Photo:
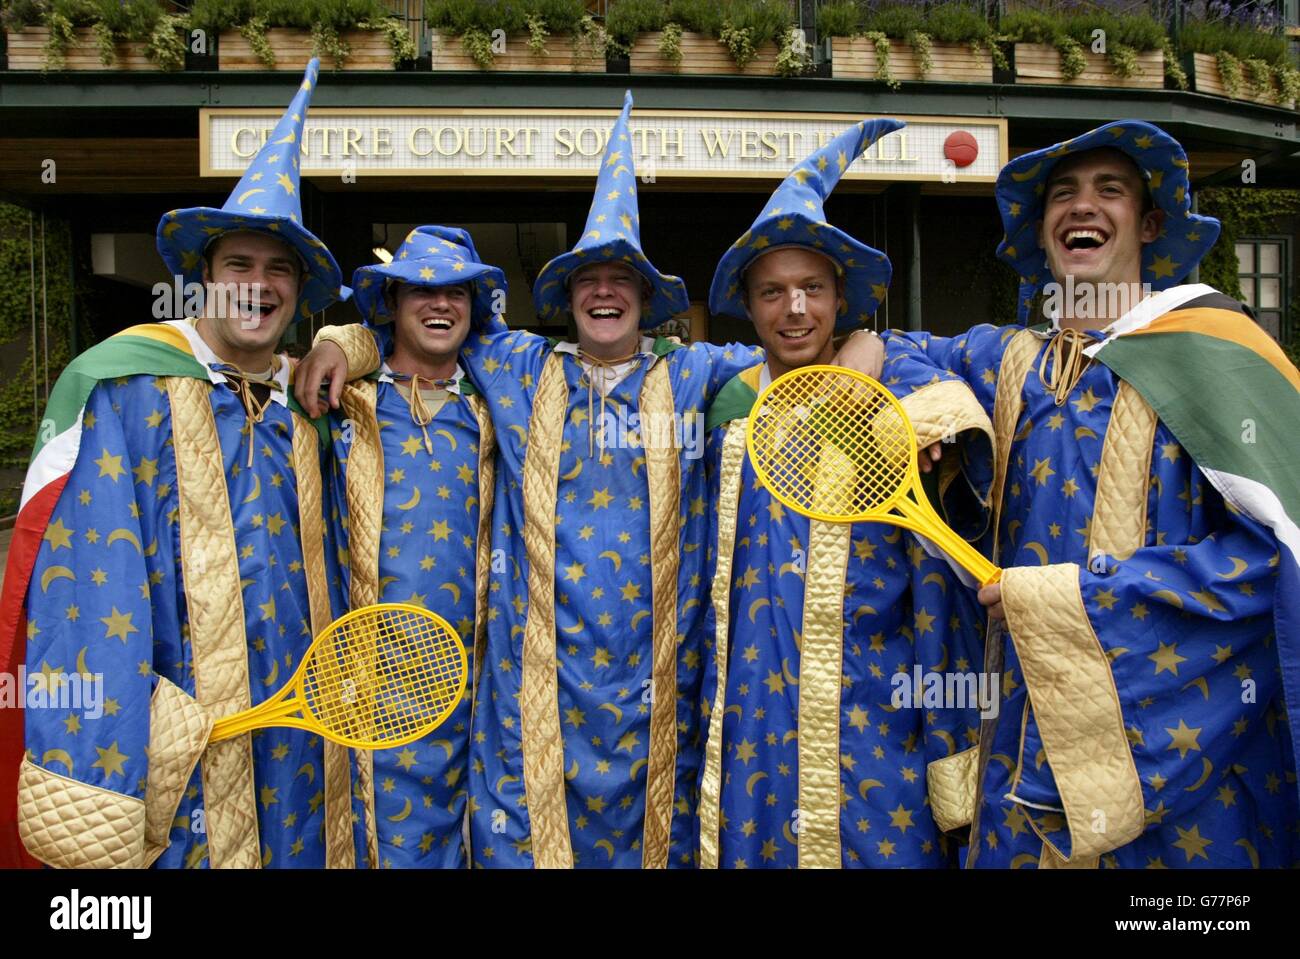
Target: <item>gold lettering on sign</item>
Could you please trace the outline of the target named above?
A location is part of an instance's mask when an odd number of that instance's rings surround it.
[[[675,156],[679,158],[685,158],[684,131],[681,127],[675,128],[659,128],[660,140],[660,157],[665,158],[669,156],[669,147],[675,147]]]
[[[802,140],[803,133],[796,131],[789,131],[785,134],[788,143],[786,157],[787,161],[793,162],[800,157],[796,150],[796,140]]]
[[[723,130],[717,127],[710,129],[703,129],[699,132],[704,142],[710,159],[719,154],[723,159],[727,157],[734,130],[727,130],[724,143],[723,136]]]
[[[246,134],[254,137],[256,133],[254,129],[246,127],[242,127],[235,130],[231,138],[231,150],[234,155],[242,159],[246,159],[255,155],[259,146],[255,143],[246,150],[241,149],[240,144],[240,138]]]
[[[446,157],[454,156],[461,151],[464,137],[464,131],[457,127],[443,126],[436,131],[434,145],[439,155]],[[450,146],[444,146],[446,139],[444,134],[451,134]]]
[[[515,131],[504,127],[499,127],[495,129],[496,139],[496,143],[495,156],[500,157],[504,155],[503,152],[508,152],[512,157],[517,156],[514,149],[513,142]]]
[[[780,153],[779,146],[777,140],[778,134],[774,131],[767,131],[761,134],[760,140],[764,148],[762,159],[767,160],[776,159]]]
[[[741,146],[740,159],[759,159],[758,144],[758,132],[754,130],[745,130],[741,132]]]
[[[416,126],[409,132],[407,146],[408,150],[413,156],[420,157],[426,157],[432,152],[433,148],[431,139],[430,138],[428,148],[424,149],[417,145],[417,138],[421,136],[432,138],[432,130],[427,126]]]
[[[524,144],[522,156],[529,158],[534,157],[534,150],[532,138],[535,134],[539,136],[541,132],[539,128],[527,127],[523,127],[518,130],[518,136],[523,138]]]
[[[346,127],[343,133],[343,158],[350,156],[354,152],[359,156],[369,156],[369,152],[360,145],[362,135],[360,129],[353,127]]]
[[[559,147],[556,152],[556,158],[566,158],[572,155],[574,151],[574,147],[572,137],[572,131],[567,127],[560,127],[555,130],[554,138]]]
[[[649,136],[653,131],[649,128],[638,128],[630,131],[635,147],[637,157],[645,157],[649,155],[650,150],[647,144],[647,140]]]
[[[482,127],[470,128],[464,131],[464,150],[467,156],[475,158],[480,158],[486,155],[488,148],[488,128]],[[476,152],[472,146],[472,141],[473,135],[476,129],[480,133],[479,148]],[[448,127],[447,129],[456,129]]]
[[[392,129],[387,127],[371,127],[371,136],[374,157],[388,157],[393,156],[393,149],[391,139]]]

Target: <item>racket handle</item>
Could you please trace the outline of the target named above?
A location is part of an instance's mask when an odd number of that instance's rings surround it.
[[[208,740],[209,744],[224,741],[265,726],[277,725],[278,721],[290,717],[299,712],[299,704],[296,698],[292,697],[272,703],[265,703],[251,709],[242,711],[220,719],[215,722]]]

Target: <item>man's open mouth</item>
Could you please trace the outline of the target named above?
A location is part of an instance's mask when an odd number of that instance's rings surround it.
[[[590,316],[594,319],[617,320],[623,316],[623,311],[614,307],[600,307],[588,311]]]
[[[786,340],[800,340],[811,334],[812,328],[800,328],[798,329],[792,329],[777,331],[777,335]]]
[[[238,304],[241,315],[249,318],[264,319],[268,317],[278,308],[276,304],[266,303],[264,302],[242,301]]]
[[[424,328],[433,330],[444,331],[448,331],[452,329],[453,324],[451,320],[441,317],[433,317],[423,321]]]
[[[1108,240],[1108,235],[1098,229],[1083,229],[1075,228],[1066,231],[1063,236],[1063,244],[1067,250],[1072,251],[1087,250],[1101,248]]]

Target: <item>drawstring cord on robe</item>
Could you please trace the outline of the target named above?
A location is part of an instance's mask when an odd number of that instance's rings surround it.
[[[248,448],[247,467],[252,468],[254,461],[254,426],[262,422],[266,411],[272,401],[272,392],[282,392],[282,388],[275,378],[280,366],[280,357],[274,356],[268,372],[260,374],[249,373],[229,364],[219,363],[210,364],[211,369],[222,374],[239,397],[245,410],[248,423]],[[254,391],[257,387],[267,388],[266,399],[259,400]]]
[[[1062,328],[1052,339],[1048,349],[1043,355],[1039,367],[1039,378],[1044,387],[1055,395],[1055,403],[1059,407],[1065,403],[1078,381],[1091,365],[1091,358],[1083,354],[1091,339],[1087,334],[1071,328]],[[1047,369],[1049,357],[1052,362],[1052,369],[1049,376]]]
[[[604,438],[605,410],[608,391],[604,388],[606,381],[617,375],[614,368],[635,359],[639,354],[635,352],[626,356],[607,361],[578,349],[577,355],[580,362],[590,364],[590,369],[584,370],[588,384],[589,457],[594,455],[594,446],[593,389],[596,369],[601,371],[601,413],[600,447],[603,455],[604,449]]]
[[[409,383],[407,391],[399,390],[399,394],[405,393],[404,397],[407,401],[413,423],[421,428],[427,453],[433,455],[433,445],[426,427],[435,416],[435,411],[430,410],[421,391],[421,378],[418,374],[412,375],[403,374],[390,371],[393,380]],[[445,397],[456,384],[456,379],[424,379],[424,383],[434,391],[443,391]],[[434,396],[435,401],[441,397]]]

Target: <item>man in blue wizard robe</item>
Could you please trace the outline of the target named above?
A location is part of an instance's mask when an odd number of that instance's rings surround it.
[[[302,226],[298,162],[304,120],[319,69],[313,59],[296,96],[223,208],[172,210],[158,223],[158,250],[169,267],[184,283],[209,283],[201,317],[131,328],[77,357],[57,383],[48,413],[56,436],[37,448],[27,482],[33,491],[61,481],[31,569],[20,571],[26,602],[26,673],[43,676],[49,702],[29,702],[18,790],[18,827],[27,851],[46,864],[69,867],[314,867],[351,865],[353,854],[347,752],[305,731],[274,727],[206,746],[213,720],[259,704],[289,680],[316,632],[332,620],[322,481],[322,435],[289,399],[289,364],[275,350],[287,326],[341,297],[341,272],[323,243]],[[70,709],[62,706],[58,692],[69,685],[100,691]]]
[[[783,507],[758,481],[745,447],[746,427],[758,395],[773,379],[793,369],[830,360],[833,334],[855,328],[875,313],[892,273],[885,255],[826,222],[823,203],[850,164],[878,139],[904,126],[897,120],[860,121],[795,166],[752,225],[721,259],[711,287],[710,311],[753,321],[767,358],[726,384],[708,413],[708,442],[716,571],[712,578],[715,629],[705,681],[707,741],[701,788],[701,863],[709,868],[943,867],[953,853],[927,807],[927,763],[956,753],[978,730],[981,611],[974,596],[902,529],[876,523],[840,524],[810,520]],[[969,389],[956,376],[949,374],[903,400],[924,439],[974,432],[966,439],[987,446],[993,428]],[[916,667],[943,680],[955,701],[914,695]],[[962,420],[940,424],[928,415],[939,401],[962,412]]]
[[[490,408],[499,446],[491,550],[504,566],[490,574],[487,645],[476,695],[470,761],[470,833],[475,865],[490,867],[680,867],[694,864],[696,788],[700,758],[699,719],[707,524],[703,431],[705,410],[722,385],[755,362],[755,352],[743,346],[682,345],[643,335],[689,307],[683,281],[657,271],[641,249],[634,158],[629,130],[630,92],[609,137],[586,227],[576,247],[543,266],[533,290],[538,315],[552,324],[573,315],[579,342],[555,344],[523,330],[471,339],[461,360]],[[343,349],[322,363],[332,381],[372,369],[374,345],[343,327],[321,332]],[[301,384],[304,405],[313,404],[319,372]]]
[[[330,414],[337,507],[332,516],[349,600],[353,609],[378,602],[412,603],[435,611],[459,632],[477,670],[482,660],[489,539],[485,525],[490,518],[493,489],[493,432],[486,408],[457,361],[467,335],[505,329],[499,315],[507,287],[502,270],[482,263],[467,231],[441,226],[420,226],[406,237],[391,263],[365,266],[353,273],[354,303],[383,346],[386,357],[374,377],[348,383],[342,394],[342,408]],[[468,863],[461,830],[468,803],[468,755],[473,682],[464,698],[440,728],[408,746],[378,751],[355,751],[355,783],[360,805],[358,862],[385,868],[460,868]]]
[[[1294,743],[1300,660],[1297,656],[1300,485],[1296,473],[1300,375],[1239,303],[1202,284],[1180,284],[1218,237],[1219,222],[1191,213],[1187,155],[1167,133],[1144,122],[1123,120],[1014,160],[1000,174],[995,192],[1007,235],[997,252],[1021,274],[1020,320],[1027,323],[1037,292],[1045,293],[1046,324],[975,328],[960,336],[890,335],[884,376],[901,389],[951,371],[967,380],[995,425],[995,455],[963,465],[993,481],[986,553],[1006,569],[1000,584],[980,591],[996,627],[988,638],[985,669],[1000,674],[1003,697],[997,720],[984,723],[978,747],[946,761],[937,778],[952,788],[932,799],[950,820],[971,823],[968,865],[987,867],[1270,867],[1296,864],[1298,819]]]

